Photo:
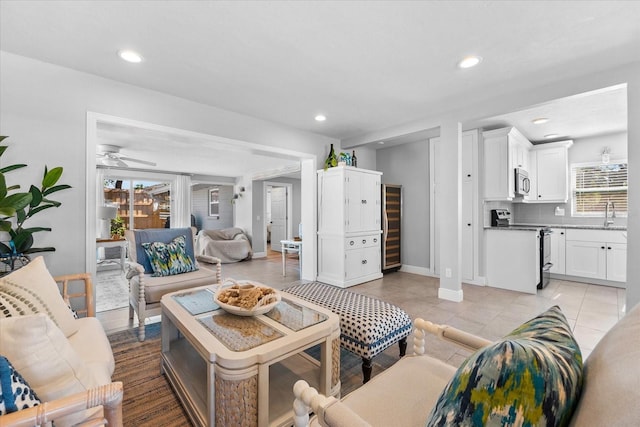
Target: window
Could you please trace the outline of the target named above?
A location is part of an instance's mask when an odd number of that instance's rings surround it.
[[[613,202],[616,215],[627,216],[627,160],[619,162],[614,162],[606,164],[597,163],[581,164],[573,164],[571,168],[572,178],[572,195],[573,199],[572,216],[604,216],[607,202]]]
[[[219,218],[219,187],[213,187],[209,189],[209,216]]]

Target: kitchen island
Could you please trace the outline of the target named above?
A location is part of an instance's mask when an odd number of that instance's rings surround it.
[[[540,241],[539,236],[541,227],[533,226],[511,226],[507,227],[493,227],[485,229],[486,259],[486,270],[487,286],[533,294],[537,294],[537,286],[540,281]]]

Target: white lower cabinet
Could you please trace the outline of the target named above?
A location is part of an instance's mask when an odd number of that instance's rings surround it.
[[[540,270],[539,266],[540,254],[540,241],[538,233],[535,229],[527,230],[512,230],[508,229],[502,230],[497,228],[485,230],[486,258],[486,272],[487,286],[534,294],[537,294],[537,286],[540,280]]]
[[[566,275],[622,282],[626,282],[626,261],[627,255],[626,242],[622,231],[610,230],[580,230],[566,229]]]
[[[318,281],[336,286],[347,287],[382,277],[381,268],[381,236],[379,232],[374,234],[358,235],[345,238],[341,235],[319,235],[318,242],[319,251],[318,256]]]

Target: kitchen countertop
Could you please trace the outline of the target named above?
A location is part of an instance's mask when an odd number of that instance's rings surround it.
[[[589,225],[567,224],[548,224],[544,225],[536,224],[512,224],[507,227],[499,227],[485,226],[484,229],[491,229],[511,231],[538,231],[542,228],[561,228],[602,230],[606,230],[627,231],[627,226],[619,226],[613,225],[606,227],[603,225]]]

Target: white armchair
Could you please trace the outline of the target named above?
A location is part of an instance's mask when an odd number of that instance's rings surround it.
[[[638,387],[640,383],[640,303],[606,333],[583,364],[581,354],[570,327],[558,307],[553,307],[516,329],[504,338],[493,343],[450,327],[435,325],[420,319],[415,320],[414,343],[415,356],[407,356],[353,392],[339,400],[321,395],[304,381],[298,381],[294,386],[295,427],[309,426],[308,412],[316,413],[310,425],[328,427],[391,426],[477,425],[478,421],[490,425],[518,425],[525,423],[532,425],[600,426],[605,425],[628,426],[637,425],[640,418],[640,391]],[[425,331],[470,349],[478,349],[457,369],[423,353]]]

